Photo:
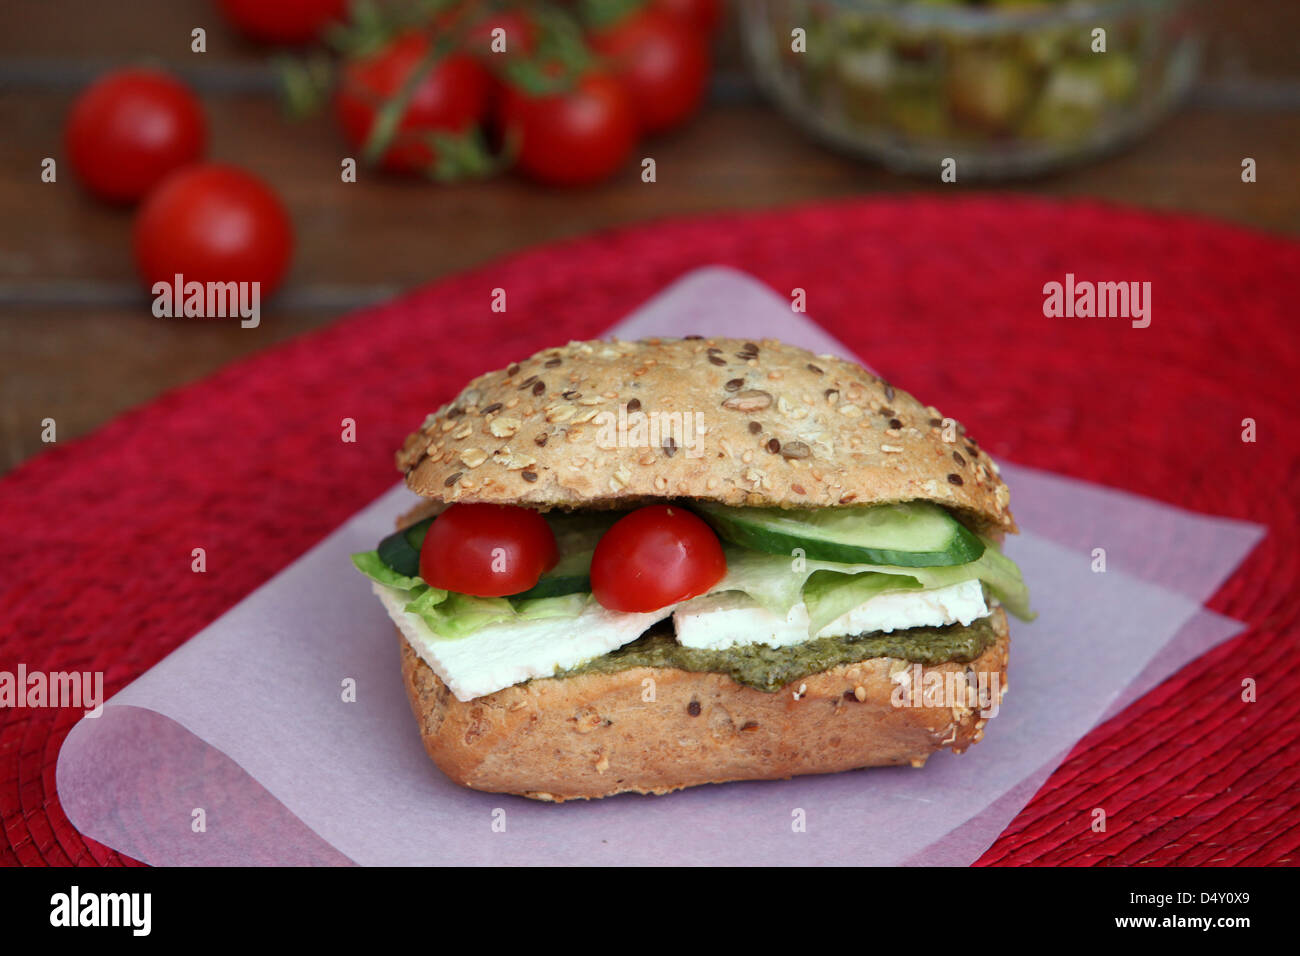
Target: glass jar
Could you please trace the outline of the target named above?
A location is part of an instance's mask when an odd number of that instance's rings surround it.
[[[1129,142],[1150,127],[1182,97],[1195,77],[1201,47],[1187,0],[789,0],[745,0],[739,5],[745,42],[759,83],[790,117],[830,143],[901,171],[937,175],[944,159],[956,159],[958,178],[1006,178],[1035,174],[1092,158]]]

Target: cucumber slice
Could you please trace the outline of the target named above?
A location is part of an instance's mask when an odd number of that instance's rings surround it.
[[[567,555],[559,561],[555,567],[541,575],[534,586],[526,591],[510,596],[513,602],[556,597],[581,592],[590,592],[590,566],[594,550]]]
[[[562,557],[555,567],[543,574],[532,588],[510,597],[517,607],[521,602],[590,592],[590,568],[595,547],[600,538],[616,520],[623,516],[621,512],[577,513],[551,512],[545,516],[556,538],[558,550]]]
[[[382,540],[376,550],[381,561],[391,569],[401,575],[418,578],[420,553],[424,538],[434,518],[430,517],[405,529],[395,532]]]
[[[940,506],[927,502],[916,501],[890,505],[812,509],[740,508],[697,502],[695,507],[725,541],[762,552],[789,555],[799,548],[810,559],[855,564],[871,564],[910,567],[932,567],[965,564],[979,559],[986,549],[984,543]]]

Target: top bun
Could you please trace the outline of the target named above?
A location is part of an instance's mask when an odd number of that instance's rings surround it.
[[[529,505],[540,509],[620,507],[652,499],[685,498],[748,506],[817,507],[927,500],[949,508],[979,530],[996,533],[1017,530],[1008,506],[1009,494],[992,461],[959,424],[850,362],[768,340],[695,338],[572,342],[476,378],[451,402],[429,416],[396,456],[410,489],[437,502],[484,502]]]

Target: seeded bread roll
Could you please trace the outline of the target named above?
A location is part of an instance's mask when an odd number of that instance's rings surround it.
[[[893,658],[876,658],[808,675],[771,694],[737,683],[725,675],[652,667],[535,680],[466,702],[459,701],[402,637],[400,641],[404,682],[427,752],[443,773],[460,785],[484,791],[512,793],[544,801],[597,798],[624,792],[661,794],[693,785],[741,780],[775,779],[885,765],[922,765],[931,754],[947,746],[958,754],[982,738],[985,719],[978,710],[942,699],[909,698],[915,706],[895,706],[896,673],[916,666]],[[997,637],[975,661],[922,667],[922,689],[929,673],[983,672],[999,703],[1006,684],[1008,641],[1005,613],[999,608],[992,617]],[[646,701],[647,679],[653,680],[654,700]]]
[[[942,414],[851,363],[772,341],[696,338],[573,342],[476,378],[454,400],[429,416],[396,456],[410,489],[433,500],[518,504],[543,509],[620,507],[649,499],[679,497],[750,506],[809,507],[928,500],[952,509],[979,530],[996,534],[1017,530],[1008,506],[1009,494],[992,461],[958,423],[945,424]]]

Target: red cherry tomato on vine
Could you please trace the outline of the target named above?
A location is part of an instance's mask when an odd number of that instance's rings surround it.
[[[673,16],[683,22],[709,34],[715,32],[720,23],[724,6],[724,0],[651,0],[650,8]]]
[[[141,69],[125,69],[103,76],[86,89],[75,102],[67,122],[65,136],[70,162],[79,179],[93,194],[116,203],[138,200],[172,170],[199,160],[207,145],[206,123],[199,101],[187,87],[163,72]]]
[[[329,22],[343,19],[349,0],[219,0],[219,4],[226,18],[244,34],[256,40],[269,43],[296,44],[306,43],[318,37]]]
[[[391,140],[381,156],[381,167],[396,172],[427,172],[438,159],[432,139],[435,134],[465,134],[487,114],[491,86],[489,74],[478,60],[466,53],[450,53],[435,63],[414,88]],[[376,52],[345,65],[335,100],[336,112],[345,137],[353,148],[365,147],[383,106],[400,96],[409,78],[421,68],[430,51],[431,39],[423,33],[406,33]]]
[[[159,281],[172,282],[177,273],[187,282],[259,282],[261,298],[269,296],[280,282],[290,260],[293,243],[292,225],[278,196],[258,178],[238,168],[219,164],[189,166],[170,175],[147,198],[139,210],[134,227],[134,247],[138,270],[149,285]]]
[[[568,91],[534,95],[512,86],[505,90],[501,105],[501,123],[508,137],[516,138],[519,151],[516,164],[522,173],[541,183],[566,186],[591,184],[608,178],[625,163],[637,141],[637,125],[633,106],[623,86],[609,74],[595,70],[585,73]]]
[[[642,130],[648,133],[660,132],[676,126],[697,112],[709,79],[709,53],[699,31],[686,26],[669,15],[647,9],[630,15],[589,37],[592,47],[609,60],[611,68],[628,89]]]
[[[481,503],[456,503],[446,509],[431,524],[423,542],[420,558],[420,575],[430,586],[473,596],[496,597],[516,594],[534,587],[542,573],[555,566],[559,557],[554,534],[540,513],[518,506]]]
[[[702,519],[681,507],[670,505],[655,505],[637,509],[618,521],[602,536],[595,549],[590,572],[593,593],[600,604],[608,609],[627,612],[647,612],[706,593],[724,576],[726,569],[724,553],[716,535]]]

